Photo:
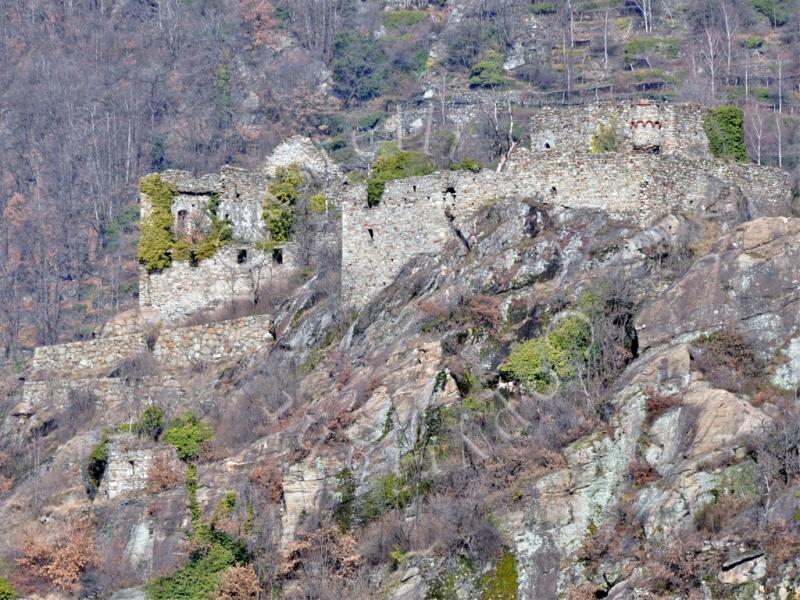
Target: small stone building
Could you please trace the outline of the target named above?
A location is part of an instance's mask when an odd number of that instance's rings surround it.
[[[106,468],[99,491],[99,496],[111,499],[147,489],[150,470],[154,460],[161,459],[158,469],[168,465],[177,469],[178,461],[174,449],[170,446],[159,446],[130,434],[118,434],[111,437],[107,443],[107,461]]]
[[[156,314],[164,325],[175,324],[200,311],[213,312],[238,301],[257,300],[260,288],[276,278],[286,279],[299,268],[298,256],[309,249],[290,242],[266,253],[259,244],[268,241],[269,235],[262,216],[267,191],[278,167],[299,164],[307,180],[324,189],[333,201],[344,178],[337,165],[308,139],[296,136],[280,144],[267,159],[261,169],[253,172],[240,168],[224,166],[219,174],[197,176],[181,171],[167,171],[161,174],[162,179],[172,182],[177,190],[171,206],[175,234],[197,239],[210,231],[209,206],[213,201],[218,217],[231,222],[234,242],[217,251],[212,257],[195,264],[184,261],[174,261],[171,267],[159,272],[148,273],[144,267],[140,267],[139,304],[142,311]],[[141,215],[146,215],[151,209],[150,199],[143,192],[140,196]],[[318,235],[313,243],[326,243],[330,240]]]

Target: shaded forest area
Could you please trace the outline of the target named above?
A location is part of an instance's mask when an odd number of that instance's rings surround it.
[[[349,169],[364,170],[376,153],[356,146],[380,143],[396,109],[443,105],[431,129],[403,140],[407,146],[424,149],[439,166],[470,156],[488,164],[502,155],[506,126],[488,112],[456,140],[444,108],[446,97],[513,92],[523,99],[505,118],[527,106],[644,95],[663,100],[735,103],[745,107],[750,160],[797,169],[800,150],[800,7],[797,0],[622,0],[391,0],[7,0],[0,8],[0,177],[0,322],[3,356],[23,367],[28,348],[61,340],[92,337],[108,315],[135,303],[136,292],[137,184],[144,173],[172,168],[208,173],[227,163],[254,168],[282,138],[294,133],[309,134]]]

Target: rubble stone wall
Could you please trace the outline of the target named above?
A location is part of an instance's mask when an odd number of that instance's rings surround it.
[[[141,332],[132,334],[101,338],[58,345],[37,347],[34,352],[32,367],[35,372],[44,371],[51,371],[57,373],[68,373],[72,377],[78,377],[99,374],[111,370],[128,357],[147,350],[146,338]]]
[[[107,443],[107,464],[99,492],[101,496],[111,499],[147,489],[148,476],[153,460],[157,457],[161,457],[169,463],[178,464],[173,447],[157,446],[139,439],[132,435],[122,434],[112,437]]]
[[[681,156],[689,158],[710,158],[707,139],[703,125],[707,112],[705,108],[697,104],[662,105],[621,102],[593,104],[571,107],[544,107],[532,114],[530,123],[531,147],[534,152],[560,154],[571,153],[586,154],[589,150],[592,137],[598,130],[598,126],[616,125],[617,147],[618,152],[631,153],[643,148],[658,147],[660,154]]]
[[[415,255],[437,252],[481,208],[505,198],[530,198],[540,202],[570,207],[594,208],[635,218],[645,227],[673,210],[702,210],[711,199],[710,191],[721,181],[739,188],[748,202],[752,216],[768,216],[784,210],[792,195],[789,177],[780,170],[705,158],[690,159],[678,154],[659,154],[614,152],[594,155],[586,152],[560,153],[539,152],[519,148],[501,173],[439,172],[428,176],[388,182],[380,204],[371,208],[367,206],[365,185],[353,186],[342,197],[342,291],[345,301],[354,306],[364,305],[394,279],[406,262]]]
[[[159,364],[168,368],[199,367],[267,349],[274,342],[272,318],[268,315],[257,315],[238,319],[211,323],[199,326],[170,329],[161,334],[155,344],[154,357]]]
[[[147,273],[146,269],[140,267],[139,300],[140,308],[157,310],[163,324],[169,325],[179,323],[192,314],[202,310],[212,312],[229,306],[233,301],[253,300],[255,291],[268,285],[274,279],[283,280],[291,276],[296,268],[294,257],[294,244],[287,244],[281,249],[280,254],[264,252],[249,245],[234,244],[220,249],[215,255],[194,267],[188,262],[175,262],[170,268],[160,272]]]

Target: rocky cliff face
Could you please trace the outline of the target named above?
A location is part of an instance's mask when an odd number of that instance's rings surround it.
[[[598,210],[562,208],[531,199],[503,200],[453,224],[463,234],[440,251],[407,262],[393,283],[357,313],[342,310],[332,279],[319,273],[298,287],[272,318],[275,341],[257,352],[169,373],[183,393],[168,404],[167,420],[189,410],[213,428],[213,438],[181,464],[184,441],[166,433],[138,441],[125,430],[124,449],[112,444],[99,494],[93,491],[87,468],[104,426],[132,424],[147,404],[113,419],[101,397],[21,404],[12,386],[2,428],[5,449],[21,466],[0,500],[0,536],[9,578],[32,596],[111,595],[138,599],[143,583],[203,561],[214,534],[243,540],[262,589],[286,598],[732,598],[791,598],[800,587],[800,566],[796,561],[800,428],[796,397],[800,364],[800,219],[757,215],[728,188],[710,187],[704,211],[665,213],[648,226]],[[72,586],[54,585],[45,570],[23,570],[28,538],[50,546],[77,520],[86,522],[101,561],[79,568]],[[159,366],[144,368],[150,352],[108,374],[133,389]],[[520,351],[531,351],[524,374],[509,367]],[[144,478],[135,465],[145,459],[158,467]],[[216,579],[202,597],[225,597]],[[151,584],[152,597],[169,597]],[[137,475],[126,485],[126,469]]]

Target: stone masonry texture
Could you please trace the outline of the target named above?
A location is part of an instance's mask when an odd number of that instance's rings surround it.
[[[527,198],[561,206],[594,208],[637,219],[642,225],[648,225],[674,210],[704,210],[711,191],[721,184],[737,187],[746,200],[748,212],[754,216],[774,216],[792,199],[790,176],[779,169],[734,163],[710,157],[703,126],[706,110],[696,104],[660,107],[642,103],[542,110],[534,116],[532,127],[532,149],[517,148],[501,173],[442,172],[388,183],[379,206],[367,207],[365,185],[345,187],[342,197],[342,293],[344,301],[354,307],[363,306],[394,279],[404,264],[418,254],[438,252],[464,222],[482,208],[504,198]],[[599,123],[617,126],[617,151],[593,155],[588,148]]]

